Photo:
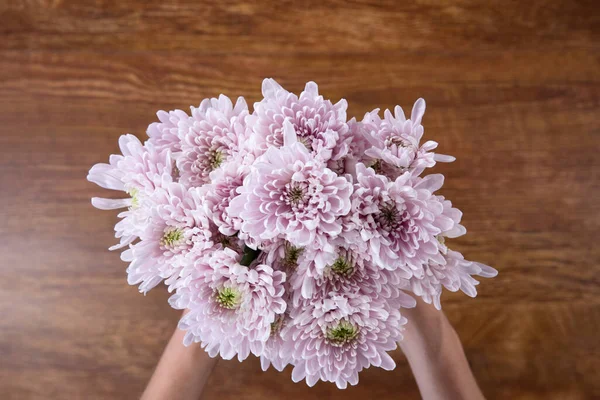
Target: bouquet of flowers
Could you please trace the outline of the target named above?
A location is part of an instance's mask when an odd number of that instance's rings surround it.
[[[119,242],[111,250],[122,249],[121,258],[128,263],[127,280],[144,294],[164,280],[172,295],[168,301],[173,308],[188,310],[178,327],[186,331],[184,344],[199,342],[211,357],[246,359],[251,353],[259,357],[264,371],[271,365],[281,371],[288,363],[293,366],[292,379],[296,382],[305,379],[310,387],[320,380],[333,382],[340,388],[357,384],[359,371],[374,365],[390,371],[396,365],[387,352],[395,349],[407,322],[400,309],[415,306],[414,295],[440,308],[441,287],[475,297],[477,281],[472,276],[493,277],[497,272],[491,267],[468,260],[448,247],[445,239],[459,237],[467,232],[460,222],[462,213],[437,192],[445,181],[442,174],[421,175],[438,162],[452,162],[454,157],[434,153],[438,143],[430,141],[421,144],[425,100],[417,99],[408,120],[399,106],[380,115],[378,109],[366,113],[361,121],[346,118],[347,101],[333,103],[319,95],[316,83],[310,81],[299,96],[284,89],[273,78],[262,81],[263,99],[250,112],[242,96],[234,104],[226,95],[204,100],[188,114],[180,110],[157,113],[159,121],[149,125],[145,143],[128,134],[118,139],[122,155],[111,155],[108,164],[93,165],[87,179],[105,188],[127,193],[124,199],[92,198],[92,204],[101,210],[122,209],[115,230]]]

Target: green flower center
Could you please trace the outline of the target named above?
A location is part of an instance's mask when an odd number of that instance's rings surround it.
[[[331,266],[332,271],[338,275],[346,277],[350,276],[354,271],[354,265],[348,260],[342,256],[339,256],[334,262]]]
[[[218,304],[223,308],[228,309],[235,309],[240,305],[241,301],[241,293],[235,289],[229,287],[225,287],[216,292],[215,299]]]
[[[210,150],[208,154],[208,165],[210,170],[214,170],[218,168],[222,163],[224,161],[224,157],[223,152],[222,152],[218,150]]]
[[[298,248],[293,246],[289,244],[286,244],[285,253],[282,263],[286,268],[296,268],[298,265],[298,260],[303,251],[303,248]]]
[[[164,234],[160,242],[163,246],[171,248],[179,244],[183,241],[184,237],[182,230],[174,227],[169,227],[165,229]]]
[[[130,195],[132,202],[131,200],[131,204],[130,209],[137,209],[140,205],[139,195],[139,191],[137,188],[133,188],[126,192]]]
[[[326,330],[326,338],[328,342],[334,346],[339,347],[344,345],[353,341],[357,338],[359,333],[359,329],[355,325],[348,321],[342,320],[335,326]]]

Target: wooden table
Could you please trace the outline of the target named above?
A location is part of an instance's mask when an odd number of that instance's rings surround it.
[[[495,280],[482,283],[478,300],[461,295],[445,295],[444,309],[461,336],[474,371],[488,399],[591,399],[600,397],[600,155],[600,9],[595,1],[417,1],[268,1],[258,4],[230,1],[31,1],[5,1],[0,4],[0,373],[1,399],[133,399],[140,395],[179,316],[166,302],[169,294],[161,287],[144,297],[125,282],[125,264],[109,251],[115,214],[92,209],[89,198],[106,193],[84,179],[89,168],[117,151],[117,138],[128,131],[142,137],[158,109],[184,108],[220,93],[245,96],[250,104],[259,98],[261,79],[272,76],[290,90],[300,91],[307,80],[316,80],[327,98],[349,100],[349,114],[359,116],[375,107],[410,106],[418,96],[427,98],[426,137],[440,142],[440,152],[457,156],[457,162],[436,168],[448,178],[442,192],[464,211],[469,234],[453,243],[470,258],[491,264],[501,272]],[[312,388],[291,382],[290,371],[261,373],[258,361],[220,361],[203,399],[417,399],[418,391],[402,354],[397,352],[398,368],[392,373],[373,368],[361,374],[359,385],[342,392],[323,382]]]

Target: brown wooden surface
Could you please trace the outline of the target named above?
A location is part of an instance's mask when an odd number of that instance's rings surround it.
[[[253,3],[222,1],[5,1],[0,2],[0,370],[0,399],[134,399],[141,393],[179,315],[166,304],[168,293],[160,287],[144,297],[125,282],[125,264],[106,249],[113,243],[114,214],[93,209],[88,198],[106,193],[85,180],[87,169],[117,151],[117,136],[130,131],[142,138],[157,109],[186,108],[218,93],[246,96],[250,104],[259,98],[261,79],[272,76],[292,91],[300,91],[305,81],[316,80],[326,97],[349,99],[349,114],[358,116],[375,107],[410,106],[419,95],[427,98],[426,137],[440,142],[441,152],[457,156],[457,162],[436,168],[448,177],[443,191],[464,213],[469,234],[454,243],[469,258],[492,264],[501,272],[495,280],[483,282],[477,301],[460,295],[445,295],[444,309],[461,336],[474,371],[488,399],[600,399],[600,155],[600,8],[596,1],[371,1],[272,1]],[[403,356],[397,352],[398,368],[392,373],[373,368],[361,374],[359,385],[342,392],[323,382],[312,389],[290,381],[290,371],[261,373],[258,360],[219,362],[203,399],[417,399],[418,391]]]

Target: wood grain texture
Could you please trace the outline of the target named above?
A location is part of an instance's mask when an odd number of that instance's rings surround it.
[[[140,395],[179,316],[167,305],[168,292],[157,288],[145,297],[126,284],[124,266],[117,254],[108,252],[116,216],[92,208],[88,198],[106,193],[84,180],[89,167],[117,151],[117,136],[128,131],[142,137],[156,110],[183,108],[220,93],[245,96],[250,103],[259,99],[261,79],[273,76],[290,90],[299,91],[307,80],[316,80],[326,97],[349,100],[349,114],[359,116],[375,107],[410,106],[416,97],[426,97],[429,106],[424,121],[427,138],[440,142],[440,151],[457,156],[457,162],[435,168],[447,177],[442,193],[462,209],[469,234],[453,243],[470,258],[494,265],[501,275],[483,283],[476,301],[457,294],[445,294],[445,310],[463,340],[470,363],[488,399],[599,399],[600,340],[600,246],[596,245],[600,231],[600,9],[595,1],[413,1],[270,1],[251,3],[231,1],[27,1],[0,3],[0,353],[0,399],[133,399]],[[343,392],[320,382],[314,389],[290,381],[290,371],[261,373],[258,360],[219,362],[203,399],[418,399],[418,391],[401,352],[393,354],[399,365],[393,373],[372,368],[361,374],[359,385]]]

